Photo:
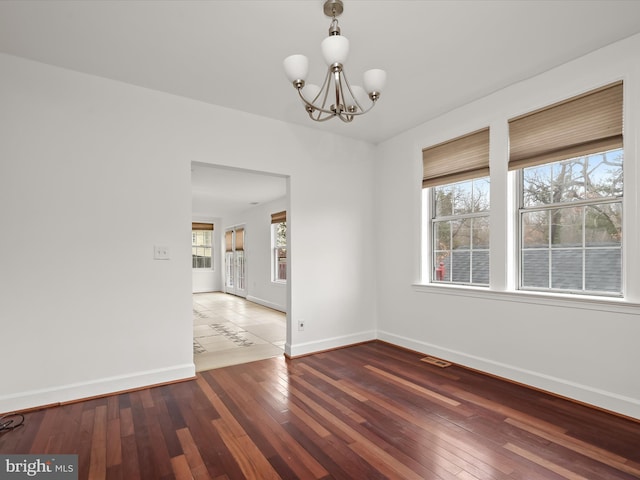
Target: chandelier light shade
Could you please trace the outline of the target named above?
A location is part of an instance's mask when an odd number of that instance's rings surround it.
[[[291,55],[284,60],[284,69],[287,77],[297,91],[311,119],[321,122],[337,117],[346,122],[351,122],[355,116],[361,115],[371,110],[379,98],[380,94],[386,83],[386,71],[379,69],[374,69],[366,71],[363,78],[363,87],[358,85],[351,85],[348,81],[343,67],[346,62],[349,52],[349,40],[340,34],[337,17],[343,12],[343,0],[326,0],[324,4],[324,13],[332,19],[329,29],[329,36],[321,42],[321,51],[324,59],[328,66],[323,84],[320,86],[306,82],[309,66],[307,57],[300,54]]]

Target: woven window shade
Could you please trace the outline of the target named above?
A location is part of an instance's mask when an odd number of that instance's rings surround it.
[[[244,229],[237,229],[235,232],[235,249],[236,251],[240,251],[244,250]]]
[[[282,211],[277,213],[271,214],[271,224],[286,222],[286,211]]]
[[[423,188],[456,182],[489,175],[489,127],[448,141],[434,146],[423,149]]]
[[[621,81],[530,113],[510,120],[509,125],[510,149],[509,170],[513,170],[557,161],[622,147],[623,141],[623,85]]]
[[[192,223],[192,230],[198,230],[213,231],[214,229],[214,224],[204,223],[194,223],[196,222]]]
[[[233,232],[228,230],[225,234],[225,252],[229,252],[233,251]]]

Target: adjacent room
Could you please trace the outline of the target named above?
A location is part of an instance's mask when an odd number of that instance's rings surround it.
[[[194,361],[197,371],[283,355],[286,338],[287,280],[287,237],[286,233],[287,177],[195,163],[191,167],[192,199],[192,280],[194,327]]]
[[[640,479],[640,348],[640,167],[640,2],[636,0],[477,1],[259,0],[163,1],[7,0],[0,2],[0,323],[1,327],[0,466],[13,470],[22,465],[63,455],[79,478],[231,478]]]

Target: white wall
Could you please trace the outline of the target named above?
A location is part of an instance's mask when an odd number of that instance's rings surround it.
[[[224,270],[224,264],[220,260],[220,251],[224,246],[224,230],[222,218],[207,217],[203,216],[193,216],[192,222],[212,223],[214,225],[212,254],[213,268],[209,269],[192,269],[192,293],[198,293],[222,291]]]
[[[286,313],[287,303],[287,283],[276,283],[272,281],[271,246],[271,214],[288,210],[288,198],[284,197],[253,207],[225,221],[225,228],[241,225],[245,227],[245,259],[247,270],[246,274],[247,290],[247,300],[281,311]]]
[[[375,175],[376,193],[375,206],[381,220],[377,228],[378,294],[378,337],[387,341],[534,386],[640,419],[640,349],[637,342],[640,337],[640,262],[638,250],[640,210],[638,206],[638,145],[640,118],[640,36],[635,36],[536,77],[512,86],[426,123],[379,146]],[[620,79],[625,80],[625,167],[624,244],[626,299],[594,302],[513,293],[512,244],[506,162],[508,158],[507,119]],[[440,286],[414,286],[420,282],[421,202],[421,149],[487,126],[491,126],[491,243],[491,291]]]
[[[0,217],[4,234],[0,237],[0,317],[3,338],[12,339],[0,348],[0,363],[3,367],[0,411],[15,410],[193,376],[190,247],[191,202],[190,163],[194,161],[270,172],[290,177],[289,231],[291,268],[287,311],[290,319],[305,318],[307,325],[304,332],[288,331],[287,354],[296,355],[373,338],[375,311],[373,249],[367,241],[373,233],[372,145],[320,132],[0,54]],[[152,260],[153,244],[170,246],[171,260]],[[319,232],[340,231],[342,236],[319,236]]]

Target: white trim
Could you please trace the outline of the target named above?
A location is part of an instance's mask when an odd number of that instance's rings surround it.
[[[640,418],[640,404],[639,400],[577,383],[567,380],[520,368],[447,348],[382,331],[378,331],[378,339],[398,346],[429,355],[483,372],[539,389],[548,392],[634,418]]]
[[[166,368],[158,369],[118,376],[110,377],[37,390],[33,390],[5,396],[0,396],[0,412],[9,412],[44,406],[99,396],[171,382],[188,379],[195,376],[195,367],[194,363],[190,363]]]
[[[376,331],[370,330],[353,334],[329,338],[317,341],[302,343],[298,343],[292,346],[290,343],[285,344],[285,352],[288,356],[293,357],[317,353],[324,351],[345,347],[356,344],[371,341],[376,339]]]
[[[246,298],[246,300],[281,312],[286,313],[286,306],[281,305],[249,295]]]
[[[599,311],[610,313],[621,313],[633,315],[640,315],[640,304],[628,302],[624,299],[616,297],[598,297],[583,295],[568,295],[529,291],[498,291],[480,287],[452,285],[428,285],[414,284],[413,288],[415,292],[459,296],[474,298],[478,298],[519,303]]]

